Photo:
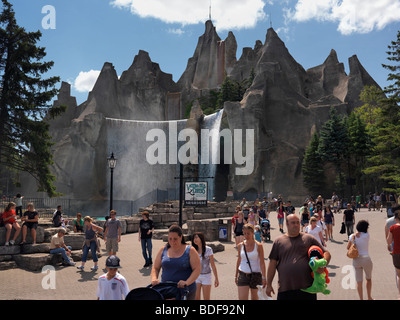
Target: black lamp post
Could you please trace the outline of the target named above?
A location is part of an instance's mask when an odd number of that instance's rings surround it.
[[[108,165],[109,167],[111,172],[110,187],[110,212],[113,208],[113,171],[116,166],[117,159],[115,158],[113,153],[111,153],[111,155],[108,159],[107,157]]]

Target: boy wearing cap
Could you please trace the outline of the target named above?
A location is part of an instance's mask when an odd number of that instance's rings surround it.
[[[99,277],[98,285],[97,290],[97,296],[98,300],[124,300],[129,292],[129,288],[125,277],[118,272],[118,268],[121,268],[120,263],[120,259],[114,255],[110,255],[106,261],[106,265],[107,273]]]

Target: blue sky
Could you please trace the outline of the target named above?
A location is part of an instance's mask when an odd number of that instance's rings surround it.
[[[8,0],[13,4],[18,24],[30,31],[40,30],[43,34],[39,45],[46,47],[47,59],[56,62],[49,75],[57,75],[72,85],[72,95],[76,96],[79,104],[85,101],[99,71],[105,62],[111,62],[119,75],[131,65],[136,54],[141,50],[149,52],[152,61],[158,63],[162,71],[173,74],[173,80],[178,81],[186,67],[188,59],[193,56],[199,38],[205,31],[205,21],[208,19],[210,0]],[[264,43],[267,30],[271,23],[295,60],[307,69],[323,63],[332,48],[336,50],[339,61],[343,63],[348,74],[348,58],[356,54],[364,67],[382,88],[387,86],[387,72],[380,64],[387,63],[386,56],[387,46],[395,39],[400,26],[400,0],[211,0],[213,22],[221,39],[225,39],[229,31],[233,31],[238,44],[237,56],[239,60],[243,47],[253,47],[257,39]],[[49,4],[54,10],[54,16],[45,8]],[[53,22],[54,29],[46,29],[46,24]]]

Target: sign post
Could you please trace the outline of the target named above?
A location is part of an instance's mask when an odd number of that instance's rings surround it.
[[[190,206],[203,207],[207,206],[208,182],[185,182],[185,196],[184,205],[186,206]]]
[[[184,191],[186,195],[186,190],[184,190],[184,179],[192,179],[195,177],[184,177],[183,174],[183,166],[184,165],[180,164],[180,176],[174,178],[180,180],[179,187],[179,225],[181,228],[183,224],[182,217],[184,193]],[[203,185],[197,185],[198,187],[199,188],[194,188],[191,192],[196,194],[196,196],[199,196],[199,204],[191,204],[187,203],[187,205],[200,206],[207,206],[207,186],[208,188],[207,182],[191,182],[186,184],[201,184]],[[203,192],[204,188],[203,184],[206,184],[205,189],[205,193],[204,195],[205,199],[201,197],[200,196],[200,192]],[[204,179],[208,178],[215,178],[213,177],[196,177]],[[195,201],[193,198],[192,200],[188,200],[189,202],[191,201]],[[185,200],[185,204],[186,206],[186,202]],[[195,185],[192,186],[195,187]]]

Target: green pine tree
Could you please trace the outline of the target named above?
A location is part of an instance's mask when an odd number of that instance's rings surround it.
[[[43,78],[43,75],[51,69],[53,62],[42,62],[46,54],[44,48],[36,46],[41,36],[40,31],[34,32],[28,32],[17,24],[12,6],[8,1],[2,0],[2,11],[0,15],[0,70],[1,74],[0,85],[1,89],[0,96],[0,164],[11,170],[28,172],[37,180],[39,191],[45,191],[50,196],[58,195],[53,184],[55,177],[51,174],[49,167],[52,163],[52,156],[50,149],[52,142],[48,132],[49,126],[43,119],[48,113],[52,118],[64,111],[65,107],[52,108],[48,105],[57,92],[54,86],[59,81],[58,77]]]
[[[330,113],[330,119],[325,122],[320,131],[320,137],[319,152],[323,161],[331,163],[335,166],[337,176],[339,179],[339,188],[342,197],[344,196],[343,169],[342,170],[343,165],[347,163],[348,149],[348,141],[346,124],[344,119],[340,116],[335,108],[331,106]]]
[[[223,106],[224,102],[229,101],[238,101],[239,91],[237,82],[234,82],[236,81],[230,79],[229,77],[225,76],[223,83],[222,82],[221,87],[218,98],[218,105],[221,109]]]
[[[367,177],[363,174],[363,170],[367,167],[367,157],[371,155],[372,142],[367,128],[367,124],[362,120],[361,116],[354,112],[353,111],[346,120],[347,133],[348,137],[348,176],[356,179],[357,190],[363,190],[363,194],[365,194],[365,181]]]
[[[320,138],[317,132],[315,132],[310,141],[309,145],[305,151],[304,158],[302,164],[303,183],[310,193],[315,194],[319,194],[324,189],[325,185],[325,177],[322,159],[319,153],[319,142]]]
[[[392,41],[388,47],[389,51],[387,51],[389,61],[394,62],[391,64],[381,64],[385,69],[389,70],[388,81],[392,82],[384,91],[388,97],[380,100],[381,106],[377,115],[375,123],[372,132],[372,140],[374,144],[373,155],[369,159],[371,165],[363,171],[367,174],[376,175],[387,183],[386,191],[400,192],[400,63],[400,30],[398,32],[396,41]]]
[[[377,118],[379,113],[382,106],[382,100],[385,96],[382,90],[372,85],[373,86],[365,86],[363,90],[361,91],[360,95],[360,99],[364,104],[360,107],[354,109],[354,113],[362,119],[366,123],[368,130],[375,124]]]

